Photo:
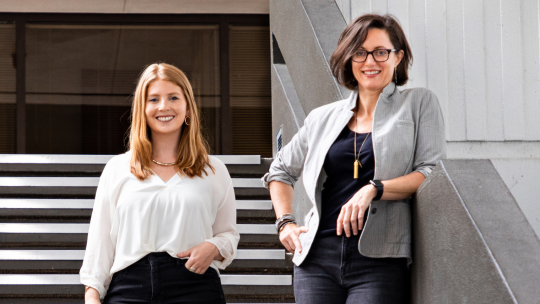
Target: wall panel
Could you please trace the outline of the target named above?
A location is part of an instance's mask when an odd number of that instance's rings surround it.
[[[407,36],[409,35],[409,0],[388,0],[388,13],[393,15],[393,16],[397,17],[404,31]]]
[[[524,120],[525,128],[524,139],[528,140],[532,140],[540,138],[540,120],[538,117],[540,113],[540,77],[539,69],[540,65],[539,54],[539,5],[538,1],[526,0],[522,2],[521,11],[522,18],[521,23],[523,50],[523,90],[524,112]]]
[[[447,12],[448,70],[448,88],[449,92],[448,97],[449,101],[448,114],[449,119],[446,123],[449,135],[448,140],[459,141],[466,140],[466,131],[467,121],[465,101],[464,53],[463,34],[463,0],[457,0],[455,1],[446,1]]]
[[[501,0],[502,38],[502,63],[503,85],[504,133],[506,140],[519,140],[524,139],[524,112],[523,89],[523,61],[518,59],[523,57],[523,49],[521,35],[521,22],[520,9],[521,3],[514,0]]]
[[[414,62],[409,73],[410,81],[408,87],[427,87],[426,62],[426,42],[425,33],[426,29],[424,4],[424,0],[409,0],[409,30],[408,39],[414,58]]]
[[[371,1],[373,0],[364,0],[360,1],[350,0],[351,18],[351,20],[361,15],[372,12],[371,11]]]
[[[483,35],[484,35],[483,16],[483,0],[477,0],[475,1],[463,1],[463,45],[464,63],[463,67],[464,81],[466,125],[467,134],[466,135],[467,140],[485,140],[486,126],[486,105],[485,90],[486,92],[484,51],[485,49]]]
[[[486,47],[485,50],[485,62],[486,88],[486,140],[491,141],[500,141],[504,140],[503,105],[502,50],[501,27],[501,8],[498,1],[493,2],[489,1],[484,1],[484,39]]]
[[[426,3],[426,24],[428,24],[426,31],[426,59],[428,86],[435,93],[438,98],[445,121],[449,121],[448,116],[448,80],[447,82],[448,68],[447,39],[446,10],[439,9],[446,6],[446,0],[433,0]],[[451,128],[446,128],[447,137]],[[417,62],[416,57],[414,62]]]

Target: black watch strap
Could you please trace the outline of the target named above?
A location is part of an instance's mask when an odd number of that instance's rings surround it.
[[[384,188],[384,186],[380,180],[370,180],[369,182],[376,188],[377,192],[377,194],[373,200],[375,201],[380,200],[383,194]]]

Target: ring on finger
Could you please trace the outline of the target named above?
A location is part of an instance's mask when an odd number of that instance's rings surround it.
[[[196,269],[194,267],[190,267],[189,270],[192,272],[196,272]]]

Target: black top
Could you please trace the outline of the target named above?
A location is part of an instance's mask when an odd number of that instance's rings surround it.
[[[368,184],[370,180],[374,178],[374,168],[375,164],[372,143],[371,133],[356,133],[357,154],[365,138],[369,135],[362,148],[359,159],[363,167],[359,167],[358,178],[354,180],[354,140],[355,132],[351,131],[346,125],[327,153],[323,166],[327,176],[322,192],[322,207],[321,218],[318,230],[317,236],[336,235],[336,222],[342,207],[359,189]]]

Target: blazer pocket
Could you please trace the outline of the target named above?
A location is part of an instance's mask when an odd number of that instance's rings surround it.
[[[391,175],[394,176],[404,175],[413,156],[415,148],[415,127],[413,122],[408,120],[399,120],[390,133],[383,139],[383,143],[386,147],[386,155],[382,155],[384,159],[392,164],[393,170]]]
[[[406,125],[415,127],[414,126],[414,122],[411,120],[398,120],[397,124],[400,125]]]
[[[386,209],[386,242],[390,243],[411,244],[411,211],[409,203],[397,202],[388,202]]]

